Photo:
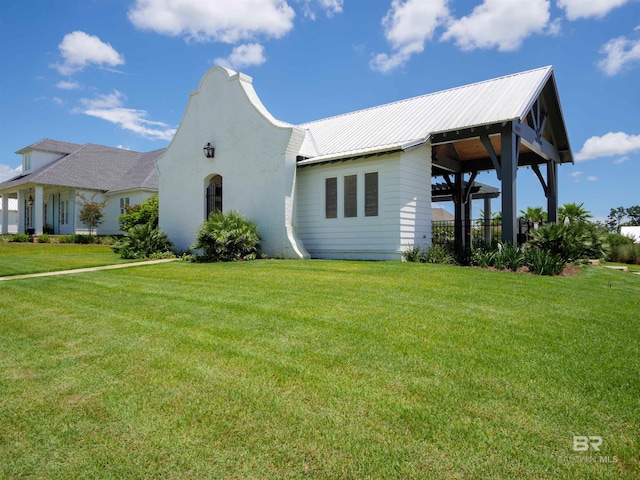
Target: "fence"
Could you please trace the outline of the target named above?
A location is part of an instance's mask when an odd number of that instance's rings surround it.
[[[472,249],[494,245],[502,240],[502,222],[498,219],[476,219],[468,221],[468,227],[471,234],[470,245]],[[462,221],[451,220],[449,221],[432,221],[432,244],[453,249],[455,244],[455,234],[456,224],[460,225]],[[530,231],[536,227],[533,222],[519,218],[517,239],[519,245],[526,243],[529,239]],[[464,225],[461,225],[464,232]]]

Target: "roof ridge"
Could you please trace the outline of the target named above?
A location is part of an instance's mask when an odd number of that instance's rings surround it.
[[[532,73],[543,70],[552,70],[552,65],[547,65],[547,66],[505,75],[472,83],[437,91],[415,96],[365,108],[339,114],[295,125],[297,127],[301,127],[325,121],[348,116],[353,114],[360,113],[394,105],[400,104],[418,99],[472,87],[508,78]]]

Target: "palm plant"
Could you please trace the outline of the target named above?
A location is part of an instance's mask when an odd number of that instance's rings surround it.
[[[591,213],[584,208],[582,203],[578,205],[577,203],[566,203],[558,208],[558,212],[559,220],[562,223],[568,222],[569,223],[580,223],[585,222],[592,217]]]
[[[208,219],[201,227],[197,235],[196,241],[192,248],[202,250],[202,258],[206,260],[221,261],[230,261],[242,259],[257,252],[260,239],[257,225],[237,212],[231,211],[226,213],[218,212],[211,214]]]
[[[532,207],[528,206],[525,210],[521,210],[520,213],[524,219],[536,223],[546,223],[547,219],[547,214],[542,207]]]

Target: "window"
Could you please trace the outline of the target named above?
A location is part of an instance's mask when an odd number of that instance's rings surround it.
[[[325,214],[326,218],[337,218],[337,177],[325,178]]]
[[[25,155],[24,153],[24,171],[28,171],[31,170],[31,158],[30,153],[26,153]]]
[[[211,180],[207,188],[206,193],[206,217],[208,218],[211,213],[216,212],[222,212],[222,199],[223,201],[222,192],[222,177],[219,175],[215,175]]]
[[[130,204],[130,200],[129,197],[121,197],[120,200],[120,214],[126,214],[127,212],[127,208]]]
[[[365,216],[378,216],[378,172],[373,172],[371,173],[366,173],[364,177],[365,185]]]
[[[346,218],[357,217],[357,175],[349,175],[344,177],[344,217]]]
[[[63,225],[67,225],[68,223],[68,200],[64,200],[60,202],[59,207],[59,216],[60,224]]]

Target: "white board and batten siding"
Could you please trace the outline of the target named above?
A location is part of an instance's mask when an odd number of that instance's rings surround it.
[[[390,153],[385,155],[297,169],[296,224],[299,236],[308,252],[315,258],[390,260],[401,259],[403,251],[411,244],[426,246],[431,236],[430,228],[431,222],[430,201],[431,183],[430,147],[424,146],[405,151]],[[365,174],[378,172],[378,216],[365,216]],[[344,178],[351,175],[357,175],[357,216],[345,218],[344,209]],[[325,218],[325,186],[326,178],[337,178],[337,218]]]

